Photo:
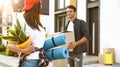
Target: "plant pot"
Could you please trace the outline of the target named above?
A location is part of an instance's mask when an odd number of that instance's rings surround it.
[[[17,45],[19,48],[24,48],[32,41],[30,37],[26,40],[26,41],[22,43]]]
[[[24,42],[20,44],[17,45],[18,47],[24,49],[32,40],[29,36],[28,39]],[[28,52],[25,54],[30,54],[32,52]]]

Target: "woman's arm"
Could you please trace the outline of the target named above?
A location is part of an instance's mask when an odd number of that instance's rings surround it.
[[[34,51],[34,46],[32,42],[29,43],[26,47],[27,48],[22,49],[16,46],[16,44],[17,43],[9,42],[7,46],[7,48],[11,50],[11,51],[24,53],[30,52]]]

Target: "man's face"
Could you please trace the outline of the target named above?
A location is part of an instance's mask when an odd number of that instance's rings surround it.
[[[66,11],[68,18],[72,18],[75,17],[75,11],[73,9],[69,8],[67,8]]]

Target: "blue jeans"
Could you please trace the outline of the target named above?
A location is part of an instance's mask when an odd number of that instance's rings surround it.
[[[68,60],[70,67],[83,67],[83,53],[79,53],[81,54],[78,54],[70,57],[76,58],[81,60],[80,61],[76,61],[70,58]]]
[[[38,64],[38,60],[30,59],[31,60],[26,60],[22,63],[22,67],[39,67]]]

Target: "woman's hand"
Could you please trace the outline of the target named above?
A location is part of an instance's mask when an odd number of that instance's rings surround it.
[[[36,49],[35,48],[32,42],[31,42],[26,46],[27,47],[23,49],[23,53],[32,52]]]
[[[31,52],[35,50],[34,47],[33,43],[31,42],[26,46],[27,47],[23,49],[16,46],[18,44],[14,42],[8,42],[7,48],[11,50],[11,51],[24,53]]]

